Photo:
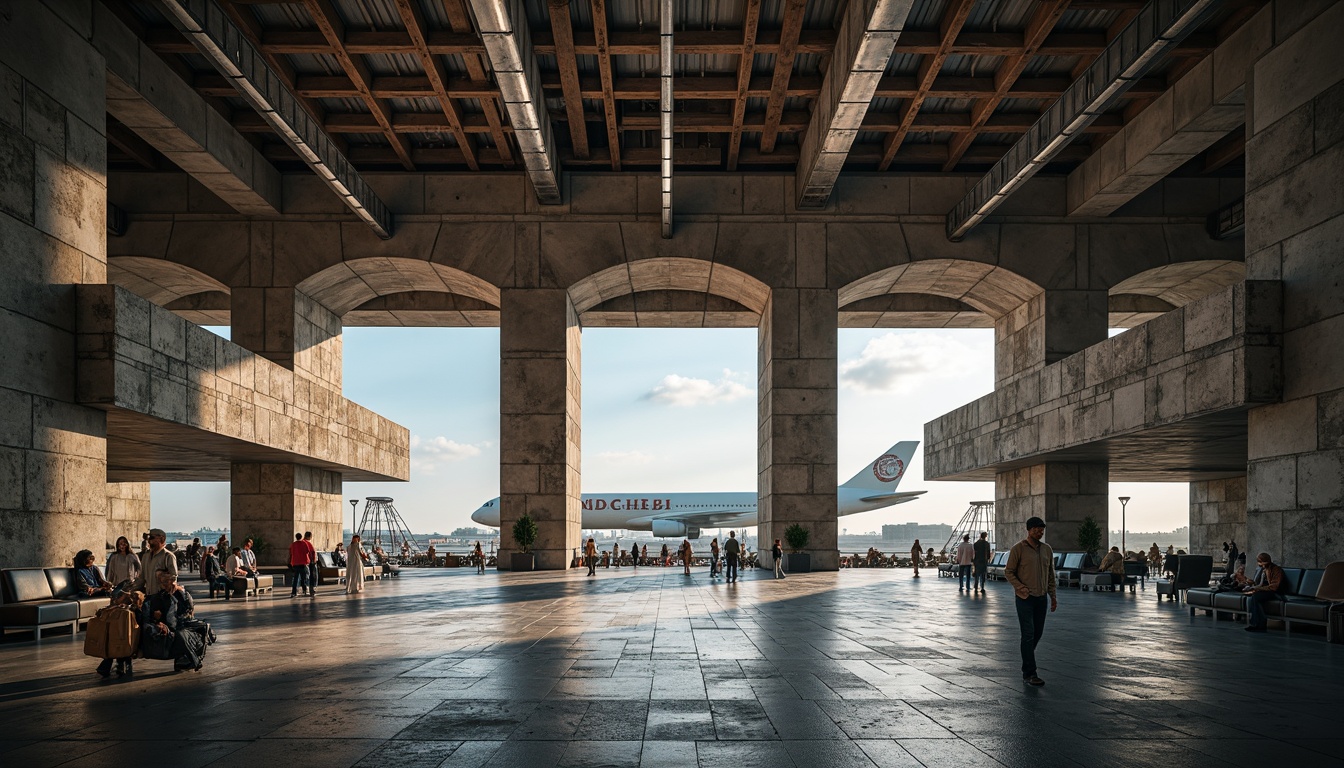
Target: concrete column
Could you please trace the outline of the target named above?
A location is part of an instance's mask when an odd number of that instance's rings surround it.
[[[1092,516],[1103,531],[1102,544],[1107,547],[1108,497],[1108,467],[1106,463],[1073,463],[1051,462],[998,473],[995,479],[996,511],[996,541],[1000,549],[1006,549],[1024,538],[1026,533],[1025,523],[1032,515],[1042,518],[1047,524],[1045,540],[1057,551],[1079,551],[1077,536],[1079,526],[1085,517]]]
[[[1190,553],[1212,555],[1217,559],[1222,556],[1222,546],[1224,542],[1235,541],[1243,551],[1247,543],[1247,478],[1243,476],[1236,478],[1191,482],[1189,486],[1189,521]]]
[[[1275,2],[1274,46],[1253,65],[1246,154],[1246,246],[1248,278],[1283,281],[1283,403],[1253,409],[1248,415],[1247,552],[1267,551],[1286,566],[1319,567],[1344,558],[1344,357],[1339,350],[1344,335],[1344,184],[1344,59],[1338,55],[1339,40],[1344,37],[1344,4]]]
[[[1107,338],[1108,297],[1106,290],[1081,290],[1049,289],[1039,294],[995,321],[995,364],[996,386],[1002,386],[1082,350]]]
[[[106,546],[112,549],[118,537],[125,536],[130,540],[133,548],[139,546],[140,534],[148,530],[151,524],[150,484],[146,482],[105,483],[108,504]]]
[[[758,368],[758,539],[763,564],[773,564],[768,551],[775,538],[783,539],[785,529],[796,523],[810,529],[809,551],[813,570],[838,570],[837,484],[837,292],[821,288],[774,288],[763,312],[759,329]]]
[[[231,475],[231,533],[234,544],[239,546],[248,537],[259,540],[262,546],[258,558],[259,565],[288,565],[288,548],[296,533],[312,531],[315,545],[319,551],[330,551],[342,538],[343,508],[341,474],[307,466],[291,464],[233,463]]]
[[[33,1],[5,3],[0,10],[0,287],[0,542],[0,567],[68,565],[74,552],[84,547],[101,552],[107,532],[106,424],[103,412],[75,404],[75,284],[106,282],[106,163],[104,59],[87,42],[93,14],[90,1],[49,5]]]
[[[513,523],[527,513],[536,523],[540,533],[532,549],[538,569],[566,569],[581,541],[580,481],[581,367],[579,318],[565,289],[504,289],[501,295],[500,319],[501,389],[500,400],[501,416],[501,534],[499,568],[509,570],[511,553],[517,551],[512,538]]]

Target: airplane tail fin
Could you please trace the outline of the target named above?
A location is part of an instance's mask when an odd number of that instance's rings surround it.
[[[909,466],[919,441],[903,441],[894,445],[848,481],[842,487],[890,493],[895,491]]]

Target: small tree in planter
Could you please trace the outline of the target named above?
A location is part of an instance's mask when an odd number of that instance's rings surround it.
[[[790,551],[786,561],[786,569],[792,573],[810,572],[810,554],[803,551],[806,547],[810,538],[810,531],[802,525],[795,523],[784,530],[784,539]]]
[[[535,556],[530,551],[538,535],[537,525],[529,515],[525,514],[514,523],[512,530],[513,539],[519,551],[511,554],[511,571],[531,571],[535,569]]]
[[[1077,542],[1080,549],[1088,554],[1091,559],[1095,561],[1097,553],[1101,547],[1102,539],[1102,531],[1096,520],[1090,516],[1086,516],[1080,524],[1077,535]]]

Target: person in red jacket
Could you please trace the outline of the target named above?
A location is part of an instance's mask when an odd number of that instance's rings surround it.
[[[291,598],[298,596],[298,591],[302,587],[307,595],[309,591],[308,576],[309,571],[308,567],[311,547],[303,541],[303,533],[296,533],[294,542],[290,546],[289,563],[292,573],[292,583]]]

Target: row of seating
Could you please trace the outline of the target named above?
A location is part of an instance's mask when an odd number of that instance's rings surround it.
[[[1280,599],[1264,604],[1266,617],[1283,621],[1286,631],[1290,633],[1293,623],[1327,627],[1327,641],[1335,642],[1333,623],[1330,616],[1332,607],[1344,600],[1344,561],[1329,564],[1325,569],[1282,568],[1288,585],[1280,594]],[[1212,615],[1216,622],[1224,613],[1234,618],[1249,616],[1249,596],[1239,591],[1225,591],[1205,585],[1186,589],[1186,603],[1193,617],[1198,609]],[[1185,567],[1185,559],[1181,559],[1181,568]]]
[[[31,632],[40,643],[42,629],[70,626],[72,636],[76,634],[81,623],[85,623],[96,614],[98,609],[107,605],[107,596],[88,596],[79,591],[75,568],[68,567],[40,568],[39,567],[0,569],[0,631],[7,633],[11,631]]]

